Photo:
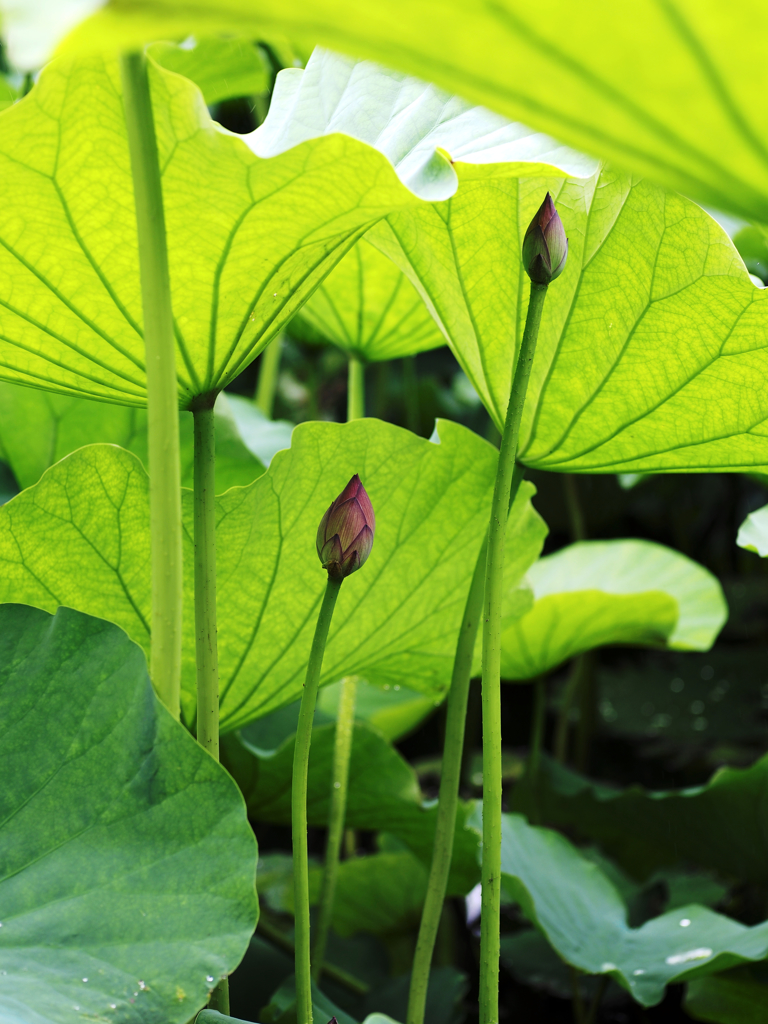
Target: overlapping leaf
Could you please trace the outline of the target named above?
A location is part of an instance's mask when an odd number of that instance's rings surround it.
[[[374,729],[364,723],[356,723],[353,738],[345,821],[349,828],[387,832],[396,836],[427,866],[431,863],[437,808],[434,803],[425,805],[415,773],[402,756]],[[266,757],[248,743],[249,730],[244,729],[239,740],[230,736],[225,742],[223,759],[243,790],[251,816],[256,820],[284,824],[291,821],[291,783],[294,736],[287,738],[274,753]],[[325,724],[312,730],[307,811],[310,825],[323,826],[327,824],[330,800],[335,724]],[[448,894],[465,895],[479,879],[477,860],[478,836],[465,826],[473,805],[462,802],[457,818]]]
[[[334,344],[353,357],[366,361],[388,360],[416,354],[445,344],[445,340],[428,309],[411,283],[395,264],[363,239],[338,264],[304,306],[292,325],[292,333],[306,331],[306,324],[314,336]]]
[[[239,138],[220,132],[211,120],[193,83],[154,65],[151,76],[163,184],[176,337],[179,402],[184,409],[195,396],[224,387],[269,341],[360,234],[390,210],[416,201],[381,154],[347,137],[317,139],[270,160],[258,159]],[[3,378],[61,392],[138,405],[145,403],[144,351],[133,194],[117,63],[93,59],[48,66],[29,97],[1,115],[0,180],[4,200],[0,217],[0,360]]]
[[[551,470],[610,471],[741,468],[764,465],[768,454],[768,400],[761,382],[768,371],[768,295],[754,286],[724,230],[696,204],[648,183],[606,169],[589,177],[556,178],[542,163],[551,159],[564,173],[591,174],[589,162],[527,132],[427,87],[365,62],[358,64],[318,51],[305,69],[282,73],[270,117],[249,139],[256,152],[271,155],[320,133],[343,131],[376,146],[394,163],[403,179],[429,202],[392,214],[367,235],[412,278],[499,429],[503,425],[514,363],[526,315],[529,283],[519,258],[523,233],[547,189],[554,194],[570,240],[568,266],[549,291],[528,392],[519,458],[527,465]]]
[[[719,582],[705,569],[671,549],[647,541],[619,540],[577,543],[539,560],[528,570],[527,580],[533,590],[534,604],[529,612],[504,624],[502,639],[502,675],[509,679],[528,679],[542,674],[576,654],[607,644],[666,646],[674,649],[709,650],[727,617],[727,607]]]
[[[296,429],[291,450],[277,454],[268,472],[248,487],[234,488],[217,498],[218,604],[222,727],[229,730],[299,697],[324,579],[315,550],[316,527],[328,505],[355,471],[360,473],[377,512],[377,533],[370,561],[343,586],[324,658],[323,682],[332,682],[347,674],[360,674],[374,683],[406,686],[434,695],[443,692],[449,681],[461,615],[486,523],[495,466],[495,449],[469,430],[441,420],[439,445],[378,421],[366,420],[348,424],[308,423]],[[0,509],[0,600],[32,603],[53,611],[61,603],[112,619],[147,649],[149,590],[147,476],[135,456],[108,445],[81,449],[49,470],[37,484]],[[195,682],[193,593],[192,494],[184,492],[186,594],[183,665],[183,703],[188,721],[194,718]],[[519,576],[531,564],[540,547],[540,521],[530,506],[531,486],[520,492],[509,530],[520,531]]]
[[[145,410],[90,401],[0,382],[0,447],[21,488],[35,484],[46,469],[80,447],[97,442],[111,443],[133,451],[147,466],[147,418]],[[249,484],[265,470],[242,439],[226,398],[219,397],[215,409],[216,453],[216,489],[218,494],[231,487]],[[182,486],[193,487],[193,426],[191,413],[180,413],[180,431]]]
[[[685,1012],[695,1020],[710,1022],[714,1024],[762,1024],[768,1013],[768,988],[764,972],[762,978],[754,977],[748,968],[738,968],[723,974],[696,980],[688,985],[684,1002]]]
[[[30,607],[4,605],[0,610],[0,731],[4,761],[0,805],[0,903],[3,912],[0,933],[0,1018],[30,1024],[73,1024],[84,1019],[186,1022],[206,1001],[215,981],[232,971],[246,950],[258,912],[255,892],[256,846],[241,797],[232,781],[154,698],[142,652],[116,626],[64,608],[54,617]]]
[[[544,820],[557,826],[574,828],[578,834],[596,840],[634,874],[643,877],[658,867],[674,865],[682,860],[734,877],[762,884],[768,880],[768,844],[764,824],[764,809],[768,795],[768,758],[763,757],[748,769],[724,768],[718,771],[706,785],[684,790],[653,792],[638,786],[621,789],[595,783],[543,757],[537,783],[536,800]],[[514,809],[529,811],[531,794],[525,780],[514,791]]]
[[[758,554],[762,558],[768,556],[768,506],[764,506],[749,514],[739,528],[736,543],[741,547]]]
[[[768,116],[762,103],[764,54],[768,40],[761,5],[755,0],[730,8],[716,2],[695,4],[692,0],[641,0],[628,19],[624,9],[606,0],[595,1],[576,18],[567,0],[548,0],[543,6],[510,0],[480,7],[449,0],[437,8],[427,0],[386,0],[372,9],[347,0],[290,0],[277,11],[256,9],[250,0],[219,0],[202,8],[185,0],[161,0],[150,7],[138,0],[110,0],[103,11],[74,34],[70,49],[115,48],[153,39],[238,30],[251,39],[279,30],[295,39],[316,42],[398,67],[552,134],[572,145],[653,177],[704,202],[751,219],[768,221],[768,191],[765,184],[768,159]]]
[[[670,911],[635,928],[627,924],[627,909],[615,887],[597,864],[583,856],[566,838],[551,830],[531,826],[519,815],[504,815],[502,826],[502,878],[508,894],[519,903],[527,917],[540,928],[559,955],[571,965],[590,974],[610,974],[643,1005],[655,1005],[662,1000],[666,984],[719,971],[740,963],[764,959],[768,950],[768,922],[751,928],[696,904]]]

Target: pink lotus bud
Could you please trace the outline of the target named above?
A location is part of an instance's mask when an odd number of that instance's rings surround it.
[[[317,552],[323,566],[328,572],[330,578],[342,579],[359,569],[367,559],[371,551],[375,532],[375,516],[370,500],[357,473],[331,505],[321,520],[317,535]]]
[[[522,249],[523,264],[528,275],[535,284],[547,285],[561,274],[565,266],[568,252],[568,243],[562,223],[549,192],[525,233]]]

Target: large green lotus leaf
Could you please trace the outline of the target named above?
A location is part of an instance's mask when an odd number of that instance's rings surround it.
[[[577,835],[597,841],[633,874],[644,877],[656,869],[686,861],[728,876],[764,885],[768,878],[768,841],[764,827],[766,803],[768,799],[768,757],[763,757],[748,769],[720,768],[706,785],[678,791],[648,791],[637,785],[622,790],[593,782],[543,756],[537,781],[536,802],[544,821],[573,830]],[[529,813],[533,797],[525,779],[514,789],[513,808]]]
[[[354,727],[345,822],[349,828],[387,832],[396,836],[427,866],[431,864],[437,809],[435,803],[424,801],[414,769],[376,730],[366,723],[357,722]],[[288,737],[277,749],[266,756],[248,741],[249,728],[225,738],[222,759],[244,792],[250,816],[255,820],[288,825],[291,819],[291,778],[295,736]],[[335,723],[330,723],[313,728],[310,762],[307,810],[309,825],[327,826],[330,800]],[[465,895],[479,880],[477,861],[478,837],[474,830],[465,828],[473,804],[461,802],[457,818],[448,894]]]
[[[302,331],[306,323],[315,335],[336,345],[351,356],[366,361],[388,360],[413,355],[445,344],[445,340],[430,312],[409,280],[390,259],[363,240],[350,251],[331,272],[304,306],[291,327],[292,332]]]
[[[502,636],[502,675],[509,679],[529,679],[544,673],[571,657],[597,647],[612,644],[652,645],[684,650],[709,650],[727,618],[728,610],[719,581],[707,570],[672,549],[645,540],[582,541],[536,561],[526,575],[534,594],[534,605],[525,615],[505,623]]]
[[[277,454],[266,473],[248,487],[234,488],[217,498],[218,606],[222,729],[233,729],[299,697],[325,578],[315,552],[316,527],[330,502],[356,471],[361,475],[378,515],[374,550],[364,569],[344,582],[325,653],[322,680],[330,684],[347,674],[360,674],[376,685],[403,685],[435,696],[447,689],[467,591],[486,525],[496,461],[495,449],[472,432],[448,421],[439,422],[440,443],[436,444],[377,420],[361,420],[349,424],[307,423],[294,430],[292,448]],[[79,450],[50,469],[39,482],[0,509],[0,599],[34,604],[50,610],[64,604],[117,621],[141,646],[148,647],[149,552],[147,476],[138,458],[116,447],[97,445]],[[183,703],[188,722],[195,710],[193,507],[192,493],[183,492],[186,595],[183,660]],[[510,527],[521,577],[540,548],[541,522],[529,504],[533,489],[530,484],[520,490]]]
[[[758,554],[762,558],[768,557],[768,504],[748,515],[739,528],[736,542],[740,547]]]
[[[419,200],[401,182],[385,155],[346,136],[318,138],[268,160],[255,156],[241,138],[222,131],[209,117],[197,87],[187,79],[152,65],[151,80],[163,184],[177,350],[178,393],[182,409],[196,396],[222,387],[260,352],[355,240],[384,214]],[[47,389],[134,405],[146,403],[144,349],[133,194],[118,64],[96,57],[73,62],[56,62],[45,69],[28,98],[0,115],[0,186],[4,199],[0,216],[0,360],[3,378]]]
[[[768,368],[768,295],[753,284],[724,230],[697,205],[645,181],[631,179],[609,169],[587,181],[509,177],[483,183],[475,166],[471,181],[464,181],[462,166],[456,166],[462,186],[450,202],[391,217],[368,236],[410,273],[444,328],[452,348],[498,426],[503,422],[511,381],[510,368],[519,345],[527,307],[528,285],[519,256],[523,233],[547,189],[554,195],[571,243],[566,271],[549,290],[524,413],[520,458],[526,465],[552,470],[581,471],[704,470],[748,468],[765,464],[768,405],[761,382]]]
[[[132,451],[147,464],[147,419],[146,410],[97,402],[55,394],[0,381],[0,442],[4,456],[22,489],[36,483],[46,469],[80,447],[97,442],[111,443]],[[216,459],[216,489],[219,494],[230,487],[248,484],[264,472],[264,467],[244,443],[225,397],[219,397],[215,406]],[[192,414],[182,411],[180,421],[182,486],[193,487],[194,449]]]
[[[260,51],[249,41],[238,39],[209,38],[197,41],[191,40],[179,45],[168,43],[155,43],[147,50],[153,60],[166,69],[190,79],[200,88],[206,104],[210,106],[230,97],[249,96],[267,91],[270,85],[270,75]]]
[[[571,242],[567,268],[550,290],[528,392],[519,457],[525,465],[552,470],[609,471],[737,469],[764,465],[768,456],[768,397],[761,383],[768,372],[768,294],[754,287],[731,241],[721,227],[697,205],[650,183],[608,170],[592,174],[593,164],[529,130],[366,62],[355,63],[318,50],[306,68],[281,72],[268,119],[248,140],[263,157],[278,154],[314,136],[341,131],[379,148],[394,164],[401,179],[431,203],[416,204],[381,221],[367,236],[410,275],[499,429],[503,426],[515,358],[525,321],[529,286],[520,258],[522,236],[548,188],[555,196]]]
[[[531,826],[520,815],[504,815],[502,825],[502,880],[508,895],[520,904],[526,916],[539,928],[564,961],[589,974],[607,974],[614,978],[643,1006],[655,1005],[662,1000],[666,984],[720,971],[739,963],[763,959],[768,951],[768,922],[751,928],[699,905],[689,905],[653,918],[638,928],[631,928],[627,921],[627,907],[610,879],[595,862],[582,855],[566,838],[553,830]]]
[[[142,652],[118,627],[65,608],[54,616],[26,606],[4,605],[0,610],[0,739],[3,751],[3,784],[0,790],[0,905],[3,911],[0,932],[0,1019],[10,1024],[73,1024],[87,1020],[187,1022],[206,1001],[215,981],[232,971],[246,950],[258,914],[255,890],[256,845],[237,786],[154,698]]]
[[[550,133],[574,146],[653,177],[700,200],[751,219],[768,221],[768,115],[762,102],[764,53],[768,44],[768,34],[759,0],[749,0],[732,9],[714,0],[640,1],[629,18],[623,6],[597,0],[575,18],[567,0],[550,0],[534,6],[515,0],[481,6],[446,0],[437,6],[429,0],[384,0],[374,8],[347,0],[289,0],[273,11],[247,0],[223,0],[203,6],[184,0],[160,0],[150,6],[140,0],[110,0],[101,12],[75,32],[68,45],[72,51],[122,47],[153,39],[229,31],[241,32],[252,39],[278,30],[299,41],[309,40],[392,65]],[[31,3],[30,23],[39,9]]]
[[[748,968],[737,968],[723,974],[704,978],[689,983],[683,1004],[686,1012],[692,1019],[717,1024],[763,1024],[768,1018],[768,985],[764,976],[762,980],[752,976]]]

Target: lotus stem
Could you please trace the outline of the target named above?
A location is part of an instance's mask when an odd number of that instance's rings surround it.
[[[498,989],[500,941],[502,780],[501,717],[501,624],[505,538],[519,436],[519,428],[548,285],[532,282],[525,328],[512,384],[499,456],[491,511],[485,581],[482,665],[483,776],[483,830],[480,976],[480,1024],[498,1024]]]
[[[431,964],[446,893],[454,841],[467,707],[473,659],[479,623],[482,615],[487,545],[487,538],[479,554],[466,602],[454,660],[453,672],[447,702],[447,712],[433,855],[412,969],[406,1024],[423,1024]]]
[[[195,553],[194,572],[197,696],[197,740],[215,759],[219,760],[219,680],[217,638],[216,588],[215,489],[215,442],[214,411],[212,403],[194,410],[194,541]]]
[[[300,708],[293,763],[292,788],[292,826],[295,926],[295,954],[296,1008],[298,1024],[313,1024],[310,951],[310,922],[307,832],[307,798],[310,745],[319,682],[327,636],[343,578],[329,576],[317,621],[309,659]]]
[[[347,419],[348,421],[363,418],[365,414],[365,367],[363,361],[351,356],[348,361]]]
[[[313,977],[318,981],[322,972],[328,936],[332,920],[335,892],[345,820],[350,761],[353,738],[358,676],[349,676],[342,679],[340,700],[337,714],[334,747],[330,805],[326,851],[320,898],[316,935],[312,953]]]
[[[283,336],[281,332],[274,338],[263,352],[260,359],[255,404],[267,418],[272,419],[283,344]]]
[[[120,68],[135,201],[146,358],[151,556],[151,641],[150,674],[158,696],[176,719],[180,718],[180,696],[183,580],[178,403],[175,357],[175,342],[161,180],[146,58],[142,53],[130,53],[121,58]]]

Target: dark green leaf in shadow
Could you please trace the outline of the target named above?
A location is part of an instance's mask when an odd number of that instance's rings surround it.
[[[425,805],[415,772],[400,754],[377,732],[368,725],[357,723],[354,729],[345,824],[350,828],[389,832],[398,837],[427,866],[431,861],[437,807],[433,804]],[[289,737],[271,756],[263,757],[245,741],[232,736],[225,740],[222,757],[242,788],[251,815],[255,820],[284,824],[290,823],[290,796],[294,739]],[[314,728],[311,747],[307,812],[310,825],[325,826],[328,818],[335,725],[331,723]],[[472,804],[462,803],[460,807],[456,828],[449,891],[450,895],[465,895],[479,878],[477,863],[478,837],[464,826]]]
[[[88,1019],[185,1022],[205,1003],[215,982],[234,968],[246,949],[258,913],[255,893],[256,847],[240,794],[228,776],[154,698],[142,652],[118,627],[65,608],[54,616],[22,605],[0,607],[0,740],[3,751],[3,785],[0,789],[0,846],[1,850],[0,1017],[30,1024],[68,1024]]]
[[[699,905],[689,905],[651,919],[637,929],[627,923],[627,908],[615,887],[597,864],[584,857],[566,838],[553,830],[530,826],[521,815],[504,815],[502,830],[502,883],[509,897],[519,903],[526,917],[542,931],[552,946],[565,961],[588,974],[609,974],[643,1006],[655,1005],[661,1001],[667,984],[724,970],[741,962],[762,960],[768,952],[768,922],[751,928]],[[479,824],[479,807],[473,823]]]
[[[596,840],[628,870],[641,877],[660,867],[686,861],[743,880],[761,883],[768,881],[768,847],[763,826],[764,807],[768,796],[768,757],[763,757],[749,769],[721,768],[706,785],[679,791],[648,791],[636,785],[623,790],[595,783],[543,756],[537,786],[537,798],[544,821],[576,830],[576,834]],[[531,795],[524,780],[514,790],[513,803],[514,809],[529,812]]]
[[[751,968],[737,968],[722,974],[699,979],[688,984],[683,1004],[687,1014],[695,1020],[710,1022],[714,1024],[763,1024],[768,1018],[768,979],[762,970],[762,977],[757,976],[759,969]]]

